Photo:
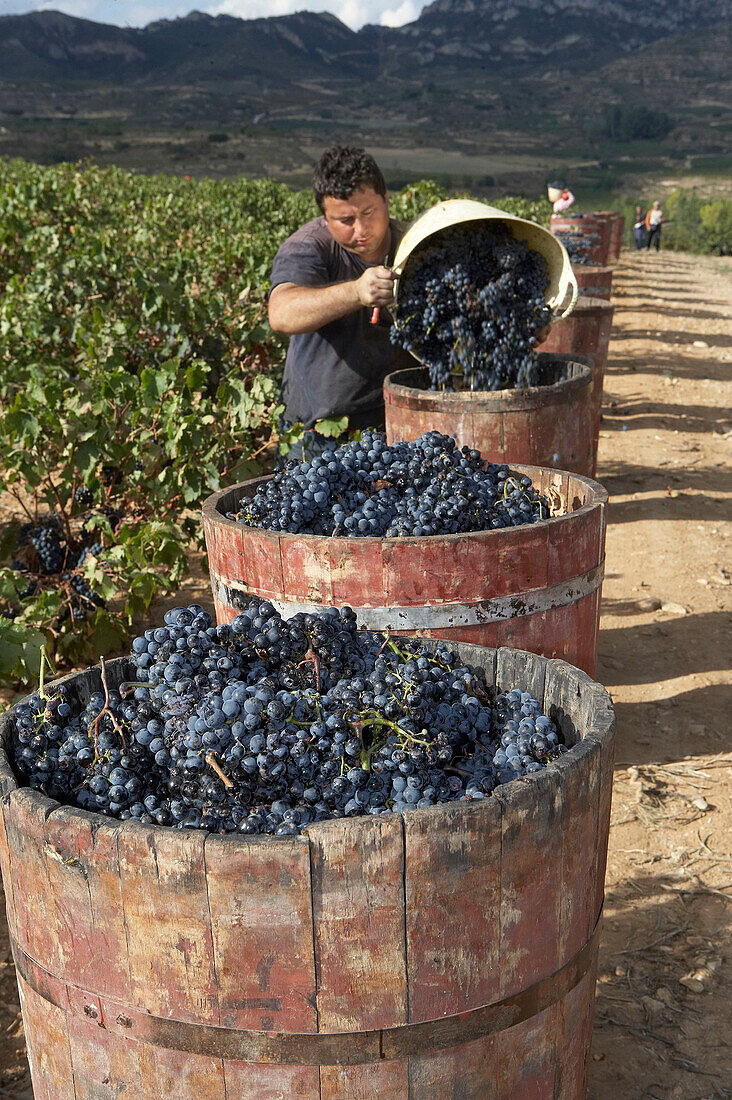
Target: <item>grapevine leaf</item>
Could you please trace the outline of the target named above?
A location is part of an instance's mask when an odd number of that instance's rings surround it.
[[[337,438],[345,432],[348,426],[348,417],[336,418],[327,418],[316,421],[314,428],[315,431],[324,436],[330,438]]]
[[[46,640],[45,635],[28,624],[20,624],[0,617],[0,682],[11,684],[18,681],[29,684],[37,679],[40,671],[41,649]]]

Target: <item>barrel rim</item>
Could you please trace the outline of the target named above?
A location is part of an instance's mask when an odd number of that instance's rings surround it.
[[[543,407],[572,398],[584,389],[592,388],[594,361],[591,357],[576,357],[572,354],[545,352],[548,358],[565,360],[567,366],[577,366],[581,369],[574,376],[544,385],[512,389],[447,392],[410,386],[397,380],[400,375],[413,374],[420,371],[427,373],[427,368],[421,365],[392,372],[384,379],[384,393],[405,400],[422,400],[445,406],[449,409],[453,406],[468,405],[472,411],[485,407],[495,412],[518,411],[528,408]]]
[[[612,212],[580,211],[574,211],[568,210],[564,211],[552,212],[550,216],[550,220],[559,219],[578,219],[585,218],[600,219],[607,221],[607,214]]]
[[[382,543],[389,547],[408,543],[433,546],[439,541],[448,545],[459,544],[477,536],[499,538],[513,533],[520,528],[514,527],[447,534],[415,536],[364,536],[358,537],[322,535],[276,531],[250,526],[228,518],[218,507],[220,501],[225,495],[250,487],[252,494],[260,483],[270,480],[273,475],[269,474],[244,481],[217,491],[204,500],[201,510],[204,524],[229,526],[232,530],[256,532],[258,536],[277,543],[284,540],[286,544],[303,541],[307,544],[321,545],[325,542],[352,543],[356,545]],[[584,475],[552,468],[522,464],[499,463],[509,466],[511,470],[531,477],[532,481],[542,472],[568,479],[570,493],[574,482],[579,482],[589,494],[589,499],[579,507],[561,515],[549,517],[523,526],[532,531],[549,530],[569,516],[585,515],[594,509],[606,506],[610,496],[602,484]],[[247,492],[241,492],[237,500],[243,500]]]
[[[577,711],[567,715],[571,722],[579,718],[578,712],[588,693],[592,696],[592,712],[582,728],[583,736],[555,761],[530,776],[522,776],[498,787],[485,799],[462,803],[446,802],[429,807],[404,811],[411,821],[419,822],[425,815],[435,828],[449,828],[449,813],[458,805],[464,813],[489,812],[494,796],[504,808],[523,805],[528,787],[548,782],[559,782],[563,771],[590,755],[611,751],[616,722],[612,699],[606,688],[581,670],[558,658],[550,658],[510,647],[488,647],[445,639],[415,638],[419,643],[434,647],[444,643],[466,662],[480,666],[493,687],[505,671],[519,680],[521,663],[537,668],[541,676],[542,709],[547,710],[546,697],[552,673],[565,676],[572,688],[571,697],[577,704]],[[0,801],[5,809],[14,796],[29,800],[31,808],[47,818],[52,814],[79,816],[94,830],[104,826],[115,831],[175,832],[192,844],[200,844],[210,838],[228,843],[276,845],[286,850],[312,841],[324,832],[335,828],[342,819],[334,818],[308,825],[306,833],[295,836],[220,834],[199,829],[179,830],[171,826],[145,824],[133,819],[121,820],[58,801],[17,781],[6,744],[16,703],[0,715]],[[131,658],[127,656],[105,661],[105,668],[118,684],[131,672]],[[101,686],[101,665],[94,665],[56,678],[45,686],[49,688],[93,674]],[[359,815],[366,823],[374,820],[371,815]]]

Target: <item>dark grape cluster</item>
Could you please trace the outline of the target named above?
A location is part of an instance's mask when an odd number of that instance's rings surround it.
[[[40,576],[52,578],[50,583],[59,587],[63,584],[69,594],[64,613],[80,620],[87,618],[97,607],[104,606],[104,600],[94,592],[82,571],[87,558],[92,555],[101,560],[104,552],[104,545],[98,541],[79,549],[78,542],[68,540],[60,520],[55,514],[51,513],[21,527],[17,540],[17,551],[24,560],[12,559],[11,569],[26,576],[28,584],[18,592],[18,599],[22,600],[38,594],[39,589],[44,586]],[[7,607],[3,613],[6,617],[15,618],[19,612],[18,607]],[[31,546],[35,551],[35,557],[29,564],[28,557],[20,551]]]
[[[74,572],[64,574],[64,580],[68,580],[74,592],[70,602],[74,619],[82,620],[86,618],[98,607],[105,606],[105,601],[94,592],[88,580],[83,576],[81,572],[87,559],[91,556],[101,560],[105,548],[101,542],[97,542],[81,550],[74,567]]]
[[[66,560],[66,548],[61,523],[55,515],[49,515],[34,523],[25,524],[19,531],[17,546],[21,548],[29,544],[33,546],[37,555],[40,572],[44,574],[52,574],[60,572],[63,568]]]
[[[74,499],[76,503],[83,507],[90,507],[94,502],[94,494],[91,489],[85,486],[81,486],[74,492]]]
[[[536,333],[551,321],[551,312],[546,303],[548,273],[545,259],[522,242],[514,239],[503,224],[476,222],[453,227],[440,234],[435,243],[429,241],[409,258],[400,280],[398,302],[393,313],[392,342],[414,353],[429,371],[432,389],[494,390],[532,385],[536,361]]]
[[[253,496],[241,500],[238,514],[228,517],[250,526],[286,532],[365,537],[423,536],[500,528],[534,522],[549,517],[548,502],[532,486],[530,478],[514,472],[507,466],[485,463],[476,449],[458,448],[453,437],[430,431],[414,442],[387,443],[385,433],[364,430],[360,438],[299,464],[292,462],[259,486]]]
[[[483,799],[498,786],[539,770],[565,749],[556,727],[531,695],[518,689],[499,694],[441,643],[432,650],[422,642],[357,631],[355,613],[348,607],[282,619],[270,603],[254,601],[228,625],[215,626],[199,604],[167,611],[162,624],[134,640],[131,657],[137,681],[110,690],[103,665],[103,691],[93,692],[86,706],[72,705],[72,694],[62,686],[35,694],[16,707],[12,747],[15,764],[28,784],[55,799],[114,817],[168,826],[250,834],[298,834],[310,823],[331,818],[402,811],[449,801]]]
[[[580,235],[567,231],[554,231],[553,235],[557,238],[564,247],[568,254],[572,265],[596,264],[590,253],[600,244],[600,234],[584,232]]]

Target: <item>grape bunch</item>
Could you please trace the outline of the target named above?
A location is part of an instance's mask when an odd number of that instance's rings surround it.
[[[94,494],[91,489],[85,486],[80,486],[75,490],[74,497],[74,502],[83,507],[90,507],[94,502]]]
[[[150,628],[132,644],[135,681],[110,690],[102,663],[102,691],[93,692],[83,707],[63,685],[36,693],[16,707],[11,749],[16,768],[29,785],[55,799],[122,820],[227,833],[294,835],[316,821],[366,814],[381,814],[487,797],[496,787],[537,771],[565,750],[558,730],[534,697],[518,688],[499,694],[441,642],[433,650],[419,640],[357,631],[355,612],[347,607],[283,619],[270,603],[253,601],[228,625],[213,626],[210,616],[197,604],[165,612],[164,625]]]
[[[47,575],[61,572],[66,560],[66,548],[60,522],[56,516],[52,514],[44,517],[36,523],[25,524],[19,531],[17,545],[19,549],[30,544],[36,550],[40,572]]]
[[[79,549],[78,541],[68,539],[58,516],[51,512],[20,528],[17,539],[17,552],[31,546],[36,554],[29,560],[27,554],[18,554],[25,560],[11,559],[11,568],[27,579],[26,587],[18,590],[18,599],[22,601],[37,594],[44,587],[64,588],[67,594],[63,607],[63,615],[78,620],[86,619],[97,607],[104,606],[104,600],[94,592],[82,571],[87,558],[92,555],[101,560],[105,547],[98,541]],[[18,607],[6,607],[3,612],[7,618],[15,618],[19,612]],[[81,538],[88,539],[90,534],[83,532]]]
[[[571,232],[555,231],[553,235],[557,238],[564,247],[568,254],[572,265],[596,264],[596,262],[589,254],[600,244],[600,234],[584,232],[580,235]]]
[[[239,512],[228,517],[253,527],[289,532],[356,537],[392,537],[434,535],[501,528],[534,522],[549,517],[548,501],[533,487],[530,479],[503,465],[485,463],[476,449],[458,448],[453,437],[430,431],[414,442],[387,443],[385,433],[363,430],[361,437],[299,464],[291,462],[258,487],[253,495],[240,501]]]
[[[415,354],[428,370],[432,389],[451,390],[458,384],[470,390],[495,390],[533,385],[536,362],[536,333],[551,321],[551,312],[546,303],[548,273],[545,258],[513,238],[504,225],[480,222],[451,228],[440,234],[436,243],[427,243],[410,257],[400,280],[399,295],[390,340]]]
[[[64,580],[68,581],[74,593],[70,600],[72,614],[75,620],[84,620],[92,613],[95,608],[105,606],[105,601],[93,591],[89,582],[81,573],[87,559],[91,556],[101,560],[105,548],[100,541],[83,548],[75,563],[73,572],[64,574]]]

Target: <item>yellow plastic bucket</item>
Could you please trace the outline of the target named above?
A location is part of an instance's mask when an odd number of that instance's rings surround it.
[[[402,273],[410,256],[427,239],[460,223],[472,221],[501,221],[514,238],[527,244],[529,248],[541,254],[546,261],[549,278],[546,300],[554,315],[554,320],[562,319],[572,312],[578,296],[578,286],[567,251],[556,237],[539,225],[478,201],[457,199],[443,201],[428,210],[412,223],[399,245],[393,265],[398,274]],[[395,298],[398,304],[399,281],[395,285]],[[560,312],[570,294],[569,305]]]

